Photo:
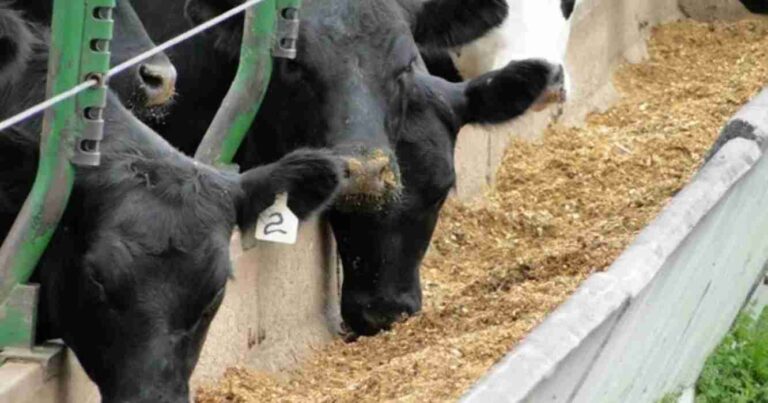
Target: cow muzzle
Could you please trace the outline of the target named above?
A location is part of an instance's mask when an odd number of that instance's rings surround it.
[[[169,63],[145,63],[137,67],[137,78],[139,81],[139,87],[144,94],[144,107],[151,108],[161,106],[166,104],[172,100],[175,94],[177,74],[175,67]]]
[[[337,208],[344,210],[379,210],[400,197],[402,188],[398,166],[392,152],[377,149],[369,153],[364,153],[345,157],[347,172],[349,179],[336,204]]]
[[[540,96],[532,106],[531,108],[535,111],[540,111],[553,104],[562,104],[567,100],[568,94],[569,81],[566,70],[562,64],[553,64],[551,72],[548,78],[547,86]]]

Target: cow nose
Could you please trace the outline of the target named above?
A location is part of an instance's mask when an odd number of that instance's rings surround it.
[[[138,77],[141,83],[141,87],[146,96],[146,106],[150,107],[163,105],[169,102],[173,97],[175,93],[175,87],[177,76],[176,68],[171,63],[163,64],[156,64],[146,63],[138,66]]]
[[[378,208],[395,199],[399,194],[401,187],[397,166],[393,157],[385,151],[377,150],[367,154],[345,157],[348,180],[346,185],[337,204],[346,208]]]
[[[568,84],[568,78],[566,68],[561,64],[551,64],[551,70],[547,80],[546,88],[532,107],[533,110],[538,111],[545,109],[549,105],[557,103],[563,103],[567,100]]]
[[[552,74],[552,77],[550,81],[550,85],[557,85],[561,86],[564,84],[565,76],[565,70],[563,66],[562,65],[558,65],[554,70]]]
[[[346,193],[378,194],[384,193],[396,186],[396,176],[391,166],[391,161],[389,156],[381,154],[374,157],[365,159],[361,158],[349,158],[347,161],[347,167],[348,175],[351,180],[351,184],[346,188]]]

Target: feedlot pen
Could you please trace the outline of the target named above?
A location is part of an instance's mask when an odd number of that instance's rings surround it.
[[[445,401],[458,399],[533,328],[572,294],[585,278],[608,267],[677,192],[683,188],[702,163],[723,124],[768,82],[768,19],[705,23],[688,20],[666,24],[653,29],[647,61],[620,67],[613,80],[622,97],[606,112],[590,114],[581,128],[552,125],[538,141],[514,140],[507,150],[492,189],[483,200],[471,202],[450,201],[444,209],[430,252],[423,264],[424,312],[387,333],[350,344],[338,341],[315,352],[302,366],[276,374],[262,373],[240,367],[229,369],[223,379],[199,388],[197,402],[328,401],[340,402],[383,401]]]

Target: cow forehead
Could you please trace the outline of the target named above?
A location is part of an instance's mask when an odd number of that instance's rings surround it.
[[[323,45],[329,46],[331,49],[322,49],[327,51],[352,46],[365,46],[407,33],[409,29],[402,10],[395,2],[376,0],[309,0],[302,8],[302,40],[313,42],[318,41]]]

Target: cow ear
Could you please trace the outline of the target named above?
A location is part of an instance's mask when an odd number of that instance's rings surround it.
[[[238,223],[241,228],[249,228],[255,224],[259,214],[273,203],[277,194],[288,192],[288,206],[299,219],[304,219],[327,206],[331,203],[345,181],[345,172],[343,160],[327,151],[315,150],[297,150],[274,163],[249,170],[241,175],[240,182],[243,192],[238,208]]]
[[[5,84],[14,81],[24,69],[27,60],[31,52],[34,40],[31,30],[19,12],[5,8],[0,9],[0,84]],[[1,7],[8,7],[4,4],[0,4]]]
[[[237,58],[242,39],[243,23],[243,17],[240,15],[227,20],[210,29],[210,33],[214,40],[214,45],[216,49],[233,58]],[[192,24],[199,25],[241,4],[244,1],[238,0],[186,0],[184,9],[186,17]]]
[[[543,60],[530,59],[510,63],[505,68],[487,73],[472,80],[461,84],[463,89],[463,96],[460,103],[454,105],[464,124],[477,123],[493,124],[508,121],[521,115],[533,106],[549,102],[549,98],[561,95],[563,86],[564,75],[562,67],[555,65]]]
[[[427,0],[417,9],[412,20],[412,31],[416,42],[421,46],[443,48],[465,45],[481,37],[493,28],[499,26],[507,16],[508,10],[506,0]]]

